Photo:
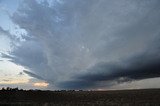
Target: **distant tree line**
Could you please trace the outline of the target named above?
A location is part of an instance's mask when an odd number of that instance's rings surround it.
[[[43,90],[35,89],[24,90],[22,89],[18,89],[18,87],[14,88],[6,87],[7,88],[4,87],[0,89],[2,90],[0,91],[41,91]],[[84,90],[53,90],[56,92],[71,92],[82,91]],[[47,91],[51,91],[49,90],[44,90]]]
[[[24,90],[22,89],[18,89],[18,87],[14,88],[6,87],[5,89],[4,87],[0,90],[5,91],[15,91]]]

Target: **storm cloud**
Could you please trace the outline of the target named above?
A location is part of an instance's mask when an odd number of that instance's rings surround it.
[[[82,89],[95,88],[98,86],[112,86],[112,85],[128,81],[159,77],[160,75],[160,54],[159,56],[160,48],[160,13],[159,0],[116,0],[112,1],[108,0],[99,0],[101,1],[93,0],[54,0],[51,2],[44,1],[40,2],[33,0],[26,0],[20,4],[18,9],[11,18],[13,22],[21,28],[25,30],[30,38],[20,43],[20,46],[16,46],[10,53],[12,62],[23,66],[30,70],[24,72],[32,76],[34,76],[47,81],[51,84],[54,84],[57,88],[70,89]],[[107,81],[107,85],[103,83]]]

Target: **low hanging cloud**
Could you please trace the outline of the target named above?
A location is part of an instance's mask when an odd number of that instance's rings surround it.
[[[88,70],[86,73],[81,73],[83,74],[74,76],[74,80],[70,81],[62,82],[59,86],[66,88],[73,89],[71,88],[79,89],[88,88],[92,89],[93,85],[96,88],[98,88],[103,85],[110,86],[117,84],[120,84],[124,82],[128,82],[132,81],[145,79],[152,78],[160,77],[160,57],[155,55],[143,54],[144,55],[139,55],[123,61],[123,63],[121,60],[121,63],[117,62],[111,63],[106,63],[102,62],[97,64],[89,69]],[[104,82],[108,84],[102,84],[101,86],[101,82]]]
[[[18,46],[10,53],[12,62],[23,66],[30,70],[30,72],[26,71],[24,72],[37,78],[43,79],[54,85],[58,88],[69,89],[82,89],[95,88],[99,86],[103,86],[103,81],[111,82],[104,85],[111,86],[115,84],[128,81],[159,77],[160,75],[160,59],[159,50],[160,34],[159,30],[160,26],[160,13],[159,0],[120,0],[108,1],[110,0],[99,0],[101,1],[94,0],[90,1],[84,0],[60,0],[62,1],[55,0],[49,3],[47,1],[37,2],[34,0],[25,0],[19,7],[19,9],[15,12],[11,18],[13,22],[26,31],[28,36],[32,39],[28,39],[19,46]]]
[[[42,77],[30,72],[25,70],[22,71],[32,77],[39,79],[44,80]]]

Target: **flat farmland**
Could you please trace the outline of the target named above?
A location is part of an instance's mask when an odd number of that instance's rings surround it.
[[[160,106],[160,89],[143,89],[139,90],[125,90],[97,91],[46,91],[32,90],[26,91],[22,90],[14,91],[6,91],[8,90],[2,91],[1,89],[0,94],[0,106]]]

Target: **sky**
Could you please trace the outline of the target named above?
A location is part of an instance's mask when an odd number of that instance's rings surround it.
[[[160,83],[160,42],[160,6],[160,0],[80,0],[0,0],[0,87],[17,87],[25,89],[49,89],[53,90],[60,89],[72,89],[95,90],[122,89],[160,88]]]

